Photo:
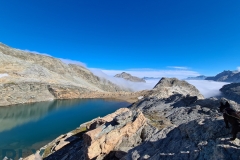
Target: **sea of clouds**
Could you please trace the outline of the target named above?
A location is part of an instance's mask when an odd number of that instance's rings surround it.
[[[221,96],[221,92],[218,90],[223,86],[229,83],[224,82],[220,82],[205,80],[185,80],[189,83],[195,86],[205,98],[215,97],[217,96]]]
[[[153,88],[159,82],[160,78],[158,79],[152,79],[146,80],[146,83],[134,82],[128,81],[121,78],[118,78],[111,76],[108,75],[101,70],[99,69],[91,69],[91,70],[96,76],[104,78],[120,86],[125,88],[129,88],[134,91],[149,90]],[[221,87],[229,83],[224,82],[220,82],[205,80],[185,80],[189,83],[195,86],[205,98],[207,98],[219,96],[221,95],[221,92],[219,90]],[[168,76],[164,76],[162,77],[166,77]]]

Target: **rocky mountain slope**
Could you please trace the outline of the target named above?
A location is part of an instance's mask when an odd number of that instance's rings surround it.
[[[144,97],[135,103],[129,108],[123,108],[105,117],[95,119],[82,125],[77,129],[59,137],[42,148],[38,152],[37,156],[45,157],[46,160],[57,159],[67,159],[71,160],[78,159],[116,159],[126,160],[149,159],[153,160],[164,159],[190,159],[239,159],[240,155],[240,139],[230,141],[231,131],[225,127],[222,115],[219,111],[220,102],[228,99],[216,99],[218,98],[203,99],[202,95],[189,84],[185,82],[174,79],[163,78],[155,87],[153,92],[145,93]],[[236,102],[228,100],[232,108],[236,110],[240,110],[240,106]],[[31,160],[36,156],[32,155],[24,160]],[[165,89],[171,92],[162,92]],[[179,91],[180,87],[183,91]],[[168,93],[169,98],[165,94]]]
[[[225,82],[240,82],[240,72],[238,71],[231,71],[227,70],[229,71],[224,71],[220,73],[213,77],[208,77],[204,80],[211,80]]]
[[[230,84],[224,85],[220,90],[224,95],[224,97],[228,97],[227,98],[237,102],[238,103],[240,103],[240,83],[232,83]]]
[[[82,66],[74,64],[65,64],[59,59],[44,55],[35,54],[12,48],[0,43],[0,106],[10,105],[20,103],[25,103],[42,101],[46,101],[56,99],[85,98],[94,98],[97,94],[98,98],[103,97],[108,97],[109,93],[114,93],[123,92],[123,94],[128,94],[123,91],[128,91],[128,89],[122,88],[116,85],[105,79],[96,76],[86,68]]]
[[[146,81],[145,80],[131,75],[131,74],[124,72],[120,73],[122,74],[117,74],[113,77],[122,78],[129,81],[136,82],[142,82],[146,83]]]

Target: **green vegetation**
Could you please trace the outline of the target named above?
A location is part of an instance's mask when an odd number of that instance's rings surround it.
[[[163,116],[161,116],[156,112],[152,113],[147,113],[143,114],[145,115],[145,117],[149,119],[149,122],[148,123],[154,127],[159,128],[157,129],[162,129],[166,127],[171,125],[171,123],[168,119]]]
[[[71,131],[72,134],[79,137],[78,135],[81,133],[83,134],[84,133],[87,131],[87,127],[85,126],[77,128],[75,130]]]

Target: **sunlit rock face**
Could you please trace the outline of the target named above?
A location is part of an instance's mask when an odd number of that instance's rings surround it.
[[[68,159],[105,159],[103,158],[109,159],[120,158],[124,156],[128,151],[134,147],[139,145],[142,141],[141,133],[146,124],[146,119],[143,114],[139,111],[133,111],[127,108],[121,108],[115,112],[106,116],[101,118],[97,118],[89,122],[82,124],[79,128],[64,135],[60,136],[52,142],[45,146],[41,149],[42,157],[47,160],[56,159],[61,159],[63,155]],[[29,160],[36,157],[32,155],[28,157],[25,160]]]
[[[0,43],[0,106],[10,105],[14,104],[44,101],[48,101],[54,99],[88,98],[93,98],[96,96],[91,94],[96,94],[100,95],[100,93],[105,94],[105,98],[107,95],[107,93],[114,93],[122,91],[127,91],[127,89],[123,89],[120,87],[103,78],[99,78],[86,68],[82,66],[75,64],[67,64],[56,58],[44,55],[36,54],[12,48]]]

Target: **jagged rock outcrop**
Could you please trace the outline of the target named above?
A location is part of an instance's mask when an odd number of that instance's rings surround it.
[[[204,98],[196,88],[196,87],[192,85],[185,81],[179,80],[175,78],[162,78],[155,86],[151,92],[152,93],[148,96],[160,98],[167,98],[175,94],[180,94],[185,96],[187,95],[194,96],[198,96],[196,97],[202,99]]]
[[[204,80],[222,81],[220,82],[240,82],[240,72],[238,71],[231,71],[227,70],[229,71],[224,71],[220,73],[213,77],[208,77]]]
[[[46,101],[58,98],[62,99],[79,98],[84,98],[82,97],[90,98],[95,96],[90,94],[99,94],[107,95],[110,93],[116,93],[129,90],[120,87],[105,79],[96,76],[86,68],[82,66],[74,64],[65,64],[59,59],[44,55],[36,54],[12,48],[0,43],[0,99],[0,106],[9,105],[20,103],[26,103],[42,101]]]
[[[132,111],[126,108],[122,108],[113,113],[106,116],[102,118],[97,118],[91,121],[81,125],[80,127],[73,131],[61,136],[41,149],[39,153],[42,153],[45,160],[58,159],[64,158],[69,160],[82,159],[109,159],[120,158],[126,155],[127,151],[134,147],[138,145],[142,142],[141,134],[143,129],[146,124],[146,119],[140,111]],[[24,160],[29,160],[35,157],[32,155]]]
[[[124,72],[120,73],[122,74],[117,74],[113,77],[122,78],[129,81],[136,82],[142,82],[146,83],[146,81],[144,79],[136,77],[137,76],[132,76],[131,74]]]
[[[240,103],[240,83],[233,83],[225,85],[219,90],[223,93],[224,97],[225,97],[232,100],[237,102]]]

